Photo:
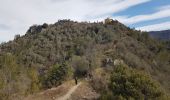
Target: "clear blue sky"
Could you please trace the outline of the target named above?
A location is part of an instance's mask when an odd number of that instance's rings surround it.
[[[69,19],[79,21],[102,21],[106,18],[108,17],[119,20],[121,22],[130,27],[131,27],[142,30],[143,31],[163,30],[170,29],[170,0],[0,0],[0,42],[12,40],[16,34],[20,34],[23,35],[31,25],[36,24],[38,24],[49,23],[49,24],[57,22],[60,19]]]

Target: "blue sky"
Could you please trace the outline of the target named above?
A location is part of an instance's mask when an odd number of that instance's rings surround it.
[[[0,42],[12,40],[16,34],[19,34],[24,35],[27,30],[30,26],[34,24],[38,24],[49,23],[49,24],[57,22],[60,19],[69,19],[79,21],[102,21],[106,18],[108,17],[119,20],[119,21],[128,26],[139,30],[146,31],[156,31],[170,29],[170,0],[0,0]]]
[[[170,6],[170,0],[149,0],[151,1],[135,6],[131,7],[123,11],[113,14],[115,17],[115,15],[118,16],[127,16],[132,17],[138,15],[148,15],[158,12],[158,9],[163,7]],[[128,25],[127,23],[127,25],[131,27],[140,27],[150,25],[162,23],[170,21],[170,16],[165,17],[159,18],[152,20],[139,22],[137,23]],[[168,28],[164,28],[166,29],[170,29],[170,27]],[[170,9],[169,7],[168,9]]]

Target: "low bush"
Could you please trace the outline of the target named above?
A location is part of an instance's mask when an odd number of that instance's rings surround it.
[[[156,81],[152,80],[152,78],[148,75],[144,73],[128,67],[120,65],[121,66],[116,66],[114,70],[111,75],[109,86],[109,92],[106,93],[101,96],[101,99],[103,100],[107,100],[105,99],[111,98],[111,100],[165,100],[167,99],[164,92]]]
[[[60,85],[62,82],[63,81],[64,81],[71,72],[71,68],[65,63],[61,64],[62,65],[57,64],[53,66],[52,67],[49,71],[48,71],[46,76],[42,78],[43,87],[46,87],[44,88],[49,87],[47,88],[54,86]]]

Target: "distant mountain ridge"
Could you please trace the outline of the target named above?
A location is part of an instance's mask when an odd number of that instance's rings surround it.
[[[161,40],[170,40],[170,30],[164,30],[162,31],[150,31],[149,33],[151,37]]]

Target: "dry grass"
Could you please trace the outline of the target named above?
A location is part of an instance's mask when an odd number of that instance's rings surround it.
[[[54,100],[59,97],[65,95],[66,92],[67,94],[67,92],[71,87],[75,85],[74,81],[72,80],[67,82],[66,82],[63,84],[57,87],[52,88],[36,94],[31,95],[25,98],[24,100]]]
[[[98,98],[99,96],[100,95],[96,93],[93,89],[88,83],[84,81],[85,82],[81,82],[83,83],[78,87],[80,88],[77,88],[77,89],[72,95],[70,99],[71,100],[94,100]]]

